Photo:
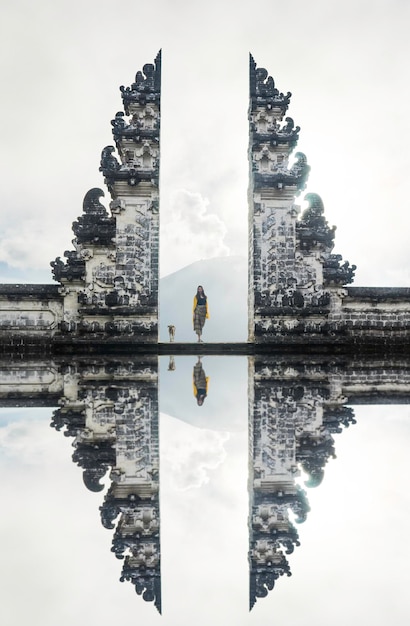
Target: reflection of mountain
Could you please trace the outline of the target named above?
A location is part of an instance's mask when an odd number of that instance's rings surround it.
[[[204,341],[215,342],[228,342],[247,341],[247,260],[243,257],[236,256],[210,259],[196,262],[160,280],[160,341],[168,341],[167,324],[173,324],[176,328],[176,341],[180,342],[197,340],[192,328],[192,303],[198,284],[202,284],[209,299],[210,319],[206,321],[203,337]]]
[[[247,425],[243,420],[243,407],[247,402],[247,360],[242,357],[229,357],[207,356],[203,358],[203,366],[209,379],[208,395],[202,406],[198,406],[193,393],[193,367],[197,360],[195,356],[187,357],[177,357],[175,359],[175,370],[168,370],[169,361],[168,357],[160,357],[160,411],[177,418],[194,426],[222,431],[232,431],[245,430]]]

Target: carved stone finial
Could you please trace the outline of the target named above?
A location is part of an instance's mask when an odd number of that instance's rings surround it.
[[[77,243],[83,244],[100,245],[111,245],[115,236],[115,218],[109,216],[105,207],[100,203],[99,198],[104,197],[104,192],[98,188],[93,188],[86,193],[83,202],[83,215],[73,222],[72,228],[76,237]]]
[[[99,198],[104,197],[104,191],[99,188],[91,188],[86,194],[83,201],[83,209],[84,213],[103,214],[107,215],[107,212],[104,206],[99,202]]]
[[[104,175],[109,174],[115,172],[119,170],[121,166],[116,157],[111,154],[115,151],[115,146],[106,146],[103,150],[101,154],[101,158],[99,171],[103,172]]]
[[[330,228],[324,214],[324,208],[322,200],[318,194],[312,193],[307,193],[304,198],[309,204],[308,208],[304,211],[299,222],[297,224],[297,235],[301,248],[307,250],[319,245],[329,250],[333,249],[335,232],[335,227]]]
[[[288,108],[291,96],[290,91],[285,95],[278,90],[275,86],[274,79],[270,76],[265,68],[258,68],[252,55],[250,55],[250,94],[252,109],[259,105],[260,106],[265,106],[269,109],[278,108],[282,110],[282,114],[284,114]]]
[[[135,78],[135,82],[129,87],[120,86],[124,104],[124,108],[127,115],[129,114],[129,105],[134,102],[142,104],[149,102],[156,102],[159,106],[160,97],[161,75],[161,51],[159,51],[155,59],[154,64],[148,63],[143,66],[142,71],[138,71]]]

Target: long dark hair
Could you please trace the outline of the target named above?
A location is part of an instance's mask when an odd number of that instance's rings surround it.
[[[206,299],[207,297],[202,286],[203,285],[198,285],[196,295],[197,299],[199,297],[205,298]],[[199,289],[201,288],[202,290],[202,294],[199,293]]]

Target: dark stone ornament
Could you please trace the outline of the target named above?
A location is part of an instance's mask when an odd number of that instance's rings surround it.
[[[252,106],[252,110],[255,110],[257,106],[265,107],[269,109],[277,108],[281,109],[283,115],[289,106],[290,99],[292,94],[289,92],[285,95],[276,88],[274,81],[265,68],[257,68],[256,63],[252,55],[250,55],[250,95]]]
[[[69,436],[75,437],[79,431],[85,428],[85,411],[79,411],[56,409],[52,415],[50,426],[58,431],[65,427],[64,435],[68,437]]]
[[[120,86],[125,112],[129,116],[129,105],[134,102],[143,105],[149,102],[156,103],[159,107],[160,103],[161,68],[161,51],[159,51],[155,59],[154,64],[144,64],[142,71],[137,72],[134,83],[129,87]]]
[[[290,567],[286,558],[283,554],[278,553],[279,560],[275,560],[275,562],[267,562],[266,565],[251,565],[250,580],[250,600],[249,609],[251,610],[258,599],[266,597],[269,591],[273,589],[276,581],[279,577],[285,574],[290,578],[291,574]]]
[[[102,152],[100,170],[104,176],[104,182],[112,194],[114,183],[118,181],[126,181],[131,186],[136,186],[142,181],[151,182],[151,185],[158,186],[159,174],[159,165],[158,160],[155,160],[152,168],[145,169],[127,165],[121,165],[116,158],[111,153],[116,149],[112,146],[107,146]]]
[[[114,494],[113,484],[112,484],[105,497],[103,505],[100,507],[101,521],[103,526],[108,529],[114,529],[115,527],[114,521],[119,514],[125,509],[128,509],[136,503],[141,501],[141,497],[136,494],[129,494],[123,497],[116,497]]]
[[[73,223],[72,228],[78,243],[84,244],[105,245],[113,245],[113,241],[115,237],[115,230],[116,222],[114,217],[109,216],[104,206],[100,203],[99,198],[104,196],[104,192],[98,188],[93,188],[87,192],[84,198],[83,205],[83,209],[84,213]]]
[[[111,120],[113,137],[119,152],[121,148],[120,142],[124,139],[132,140],[136,143],[140,143],[145,140],[151,140],[156,143],[159,143],[159,135],[160,131],[159,126],[159,122],[158,120],[153,128],[143,128],[141,122],[132,120],[132,123],[127,123],[124,119],[124,112],[121,111],[116,113],[115,119]]]
[[[271,538],[273,539],[275,544],[278,548],[282,546],[286,549],[286,554],[290,554],[293,553],[295,546],[300,546],[299,536],[297,531],[293,525],[289,524],[289,528],[287,530],[283,529],[274,529],[271,534]]]
[[[347,428],[351,425],[356,424],[356,420],[354,416],[354,412],[353,408],[345,406],[341,406],[343,407],[326,408],[324,412],[323,423],[327,430],[331,433],[341,433],[343,430],[342,426]]]
[[[97,492],[102,490],[104,486],[100,483],[100,479],[105,476],[109,468],[115,466],[116,452],[112,441],[103,441],[98,443],[93,442],[88,444],[83,443],[75,444],[76,448],[73,454],[73,462],[84,469],[83,476],[84,484],[92,491]]]
[[[308,251],[317,246],[327,249],[332,249],[334,244],[335,227],[330,228],[324,215],[324,208],[322,200],[318,194],[308,193],[304,198],[309,204],[308,208],[304,211],[299,222],[296,225],[296,236],[302,249]]]
[[[138,567],[132,567],[129,563],[129,557],[127,557],[123,567],[122,574],[119,581],[123,582],[126,580],[131,582],[134,586],[137,594],[142,596],[143,600],[149,602],[153,602],[159,613],[161,613],[161,581],[159,572],[159,568],[154,570],[147,569],[143,571]]]
[[[277,189],[282,189],[286,187],[294,187],[301,192],[305,188],[307,179],[310,169],[305,155],[301,152],[295,153],[296,161],[289,170],[281,170],[276,172],[268,173],[254,172],[254,179],[255,187],[273,187]]]
[[[308,474],[309,478],[304,484],[310,488],[319,486],[323,480],[324,474],[324,469],[329,459],[336,457],[334,445],[334,441],[330,434],[325,432],[319,440],[306,435],[297,441],[296,459],[301,465],[304,471]]]
[[[298,126],[294,127],[294,122],[292,118],[286,116],[285,121],[286,122],[281,128],[274,127],[264,132],[253,132],[253,150],[257,149],[262,144],[268,144],[272,147],[280,145],[288,145],[291,149],[295,147],[299,138],[300,127]]]
[[[106,175],[119,170],[121,166],[116,157],[111,154],[115,151],[115,146],[106,146],[103,150],[101,154],[101,158],[99,171],[103,172],[104,175]]]
[[[113,186],[116,181],[126,181],[131,186],[136,186],[142,181],[150,182],[154,186],[158,186],[159,176],[159,162],[155,159],[153,168],[145,169],[132,167],[125,165],[121,166],[117,159],[111,153],[116,149],[112,146],[107,146],[102,152],[100,170],[104,176],[104,181],[111,194],[113,190]]]
[[[358,267],[352,263],[352,265],[347,261],[342,262],[342,256],[338,254],[332,254],[324,261],[323,268],[323,274],[324,284],[329,285],[344,285],[352,283],[354,281],[355,271]]]
[[[270,494],[270,502],[280,505],[285,505],[292,510],[296,517],[295,522],[299,524],[306,521],[307,515],[310,510],[310,507],[306,495],[306,493],[301,487],[297,486],[295,493],[286,493],[279,491]]]
[[[125,121],[124,116],[124,112],[121,111],[116,113],[115,118],[111,121],[113,136],[116,141],[121,138],[124,134],[125,130],[129,128],[129,124]]]
[[[54,281],[60,282],[63,280],[69,281],[78,280],[84,280],[85,276],[85,261],[80,258],[79,257],[76,251],[65,251],[64,255],[67,259],[67,263],[64,263],[59,256],[53,261],[49,262],[52,268],[52,273]]]

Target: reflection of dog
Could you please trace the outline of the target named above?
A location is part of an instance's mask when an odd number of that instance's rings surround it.
[[[175,337],[175,326],[173,325],[168,325],[169,338],[170,342],[173,342]]]

